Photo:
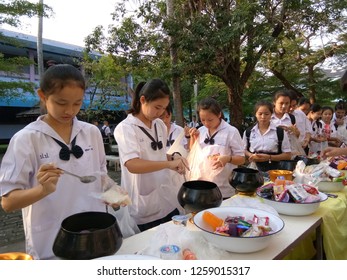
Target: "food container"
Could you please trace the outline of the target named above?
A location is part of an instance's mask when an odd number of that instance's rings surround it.
[[[64,219],[62,223],[53,245],[53,251],[55,255],[61,258],[66,259],[80,260],[91,259],[115,254],[121,246],[123,240],[121,232],[116,219],[113,215],[103,212],[84,212],[75,214]]]
[[[342,182],[334,182],[322,181],[318,183],[317,186],[319,190],[319,191],[326,192],[339,192],[343,190],[345,186],[344,186]]]
[[[273,183],[278,177],[284,177],[285,180],[292,180],[293,178],[293,172],[288,170],[271,170],[269,171],[268,171],[270,179]]]
[[[315,212],[318,208],[321,202],[322,202],[328,199],[327,195],[321,192],[319,192],[320,201],[307,203],[286,202],[278,201],[272,200],[274,199],[266,198],[262,197],[258,191],[257,190],[257,195],[261,198],[264,203],[274,208],[278,213],[291,216],[302,216],[309,215]]]
[[[194,216],[194,223],[201,231],[204,238],[210,243],[223,250],[238,253],[249,253],[262,250],[270,244],[274,236],[280,232],[284,227],[284,221],[278,216],[266,211],[258,209],[246,207],[219,207],[217,208],[212,208],[201,211]],[[213,232],[213,229],[202,219],[204,211],[208,211],[220,218],[224,220],[228,216],[244,216],[242,215],[251,216],[256,215],[259,217],[268,217],[269,219],[270,226],[272,230],[268,235],[253,237],[235,237],[218,234]]]
[[[176,245],[162,245],[164,246],[160,247],[160,257],[161,259],[170,260],[178,260],[182,259],[182,253],[180,247]]]
[[[177,195],[178,202],[184,209],[186,213],[196,213],[204,209],[220,206],[223,200],[220,190],[216,184],[212,182],[201,180],[193,180],[191,181],[187,181],[183,183]]]
[[[1,253],[0,256],[0,260],[33,260],[33,257],[30,255],[25,253],[19,252],[9,252],[7,253]]]

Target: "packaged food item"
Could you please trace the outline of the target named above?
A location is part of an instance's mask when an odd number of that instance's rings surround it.
[[[204,212],[202,216],[203,221],[205,222],[212,227],[213,231],[215,231],[217,227],[219,227],[223,225],[224,223],[223,219],[222,219],[218,217],[212,213],[208,211],[204,211]]]
[[[170,244],[168,245],[164,245],[161,247],[160,248],[160,257],[161,259],[170,260],[178,260],[182,259],[182,253],[180,247],[176,245],[172,245]]]

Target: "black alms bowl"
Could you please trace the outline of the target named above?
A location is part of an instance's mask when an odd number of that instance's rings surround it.
[[[83,212],[70,216],[63,220],[61,227],[56,237],[53,247],[53,251],[55,255],[63,259],[82,260],[91,259],[99,257],[111,255],[117,252],[121,246],[123,239],[122,234],[116,219],[114,216],[108,213],[100,212]]]
[[[202,210],[215,207],[219,207],[221,204],[223,199],[220,190],[216,184],[212,182],[201,180],[195,180],[189,181],[183,183],[177,195],[178,201],[183,208],[185,209],[186,213],[196,213]]]
[[[232,172],[230,177],[229,180],[230,185],[236,189],[237,191],[247,193],[255,193],[258,187],[259,187],[264,184],[264,179],[260,172],[257,170],[250,168],[235,168]]]

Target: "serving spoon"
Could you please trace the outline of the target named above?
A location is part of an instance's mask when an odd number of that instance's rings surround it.
[[[57,169],[59,169],[65,173],[72,176],[76,177],[83,183],[89,183],[94,182],[97,178],[94,176],[80,176],[65,170],[60,168]]]

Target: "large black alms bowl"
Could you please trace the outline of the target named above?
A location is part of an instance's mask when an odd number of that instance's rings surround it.
[[[230,185],[236,189],[237,191],[245,193],[255,193],[257,188],[264,184],[264,179],[260,172],[257,170],[249,168],[235,168],[232,172],[229,181]]]
[[[183,183],[177,195],[178,201],[183,208],[185,209],[186,213],[196,213],[202,210],[210,208],[219,207],[223,201],[222,195],[218,187],[215,183],[207,181],[199,180],[195,180],[189,181]]]
[[[83,212],[70,216],[63,220],[61,227],[56,237],[53,247],[53,251],[55,255],[63,259],[82,260],[91,259],[104,256],[112,255],[118,251],[122,244],[123,239],[122,234],[116,219],[114,216],[108,213],[100,212]]]

